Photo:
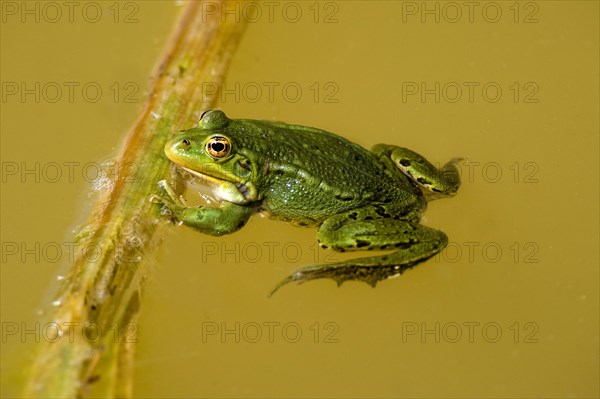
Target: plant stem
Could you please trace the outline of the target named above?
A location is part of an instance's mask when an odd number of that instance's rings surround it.
[[[202,94],[202,83],[208,81],[220,84],[245,28],[245,22],[235,22],[235,15],[221,20],[223,6],[233,10],[230,0],[204,2],[196,1],[186,4],[166,51],[154,74],[145,106],[125,139],[117,158],[115,178],[106,180],[88,222],[82,227],[76,238],[77,246],[76,256],[58,294],[51,320],[64,335],[41,342],[38,355],[32,366],[30,379],[25,396],[30,397],[132,397],[135,338],[143,284],[150,271],[150,264],[159,240],[156,233],[165,224],[159,214],[159,206],[150,202],[149,197],[156,189],[156,182],[167,177],[169,164],[163,153],[163,147],[170,134],[195,124],[202,111],[215,105],[217,97]]]

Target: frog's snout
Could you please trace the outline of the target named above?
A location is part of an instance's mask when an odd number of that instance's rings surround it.
[[[177,139],[171,140],[166,143],[164,149],[166,153],[171,152],[184,151],[190,148],[191,147],[191,143],[189,139],[183,138],[185,139]]]
[[[179,155],[184,154],[191,149],[192,145],[189,139],[184,138],[182,139],[177,139],[171,140],[166,143],[164,148],[164,152],[169,159],[172,160]]]

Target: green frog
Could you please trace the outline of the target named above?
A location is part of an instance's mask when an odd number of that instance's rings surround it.
[[[359,280],[374,286],[380,281],[397,275],[438,253],[448,244],[447,236],[441,231],[418,224],[429,200],[454,195],[461,184],[456,163],[461,159],[455,158],[438,169],[420,155],[408,149],[393,145],[377,144],[370,151],[337,135],[315,128],[270,121],[239,119],[229,119],[220,109],[204,112],[197,127],[177,133],[165,144],[165,154],[176,166],[209,187],[220,202],[218,206],[188,207],[167,181],[159,182],[160,195],[152,196],[174,220],[206,234],[219,236],[232,233],[242,228],[253,213],[260,212],[302,226],[318,226],[317,239],[321,247],[341,251],[389,250],[393,252],[331,263],[306,266],[294,272],[275,286],[271,294],[285,284],[329,277],[340,285],[347,280]]]

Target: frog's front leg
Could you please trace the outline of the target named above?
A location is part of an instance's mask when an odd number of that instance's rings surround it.
[[[392,254],[365,257],[334,263],[307,266],[296,271],[282,281],[272,290],[271,295],[282,286],[291,282],[301,283],[310,280],[322,278],[330,278],[336,281],[339,285],[348,280],[359,280],[374,286],[380,281],[395,276],[438,253],[447,245],[448,240],[446,235],[441,231],[408,221],[385,218],[373,218],[372,213],[359,210],[337,215],[325,221],[321,226],[318,233],[318,238],[321,245],[338,251],[361,250],[395,250]]]
[[[161,195],[156,195],[152,197],[152,201],[160,203],[168,210],[174,220],[204,233],[217,236],[233,233],[245,225],[254,210],[251,206],[243,206],[228,202],[224,202],[218,207],[187,207],[166,181],[160,181],[158,184],[161,191]]]
[[[448,162],[439,170],[422,156],[414,151],[405,148],[392,145],[378,144],[371,149],[376,154],[391,159],[398,168],[413,181],[435,194],[431,199],[441,196],[454,196],[460,186],[460,176],[456,165],[462,158],[455,158]]]

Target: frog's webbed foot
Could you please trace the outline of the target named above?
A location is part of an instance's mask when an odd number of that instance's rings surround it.
[[[297,270],[288,276],[276,285],[269,294],[270,297],[278,290],[285,285],[295,282],[299,284],[312,280],[326,278],[332,279],[337,283],[338,287],[347,281],[355,280],[364,282],[374,287],[381,281],[400,274],[418,263],[401,265],[369,266],[344,262],[340,263],[307,266]]]
[[[432,164],[419,154],[409,149],[392,145],[378,144],[373,147],[372,151],[376,154],[389,159],[410,179],[429,192],[426,199],[431,200],[443,197],[447,197],[455,195],[461,184],[459,171],[457,165],[463,158],[454,158],[439,169]]]

